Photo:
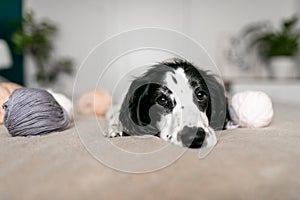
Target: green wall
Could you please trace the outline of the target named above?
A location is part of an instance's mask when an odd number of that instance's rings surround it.
[[[13,32],[21,27],[22,13],[22,0],[0,0],[0,37],[1,39],[5,39],[8,43],[10,47],[11,51],[13,48],[11,41],[11,36]],[[13,59],[13,65],[12,67],[8,69],[0,70],[0,75],[13,82],[15,82],[23,85],[24,83],[23,70],[23,56],[19,54],[16,55],[13,51],[12,53]]]

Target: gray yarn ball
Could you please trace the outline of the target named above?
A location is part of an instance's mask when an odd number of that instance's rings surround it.
[[[14,91],[9,98],[9,100],[3,104],[3,108],[5,111],[4,120],[4,124],[8,131],[12,136],[18,136],[41,135],[46,134],[57,131],[63,130],[67,128],[69,124],[68,114],[57,102],[52,95],[45,90],[38,89],[32,88],[19,88]]]

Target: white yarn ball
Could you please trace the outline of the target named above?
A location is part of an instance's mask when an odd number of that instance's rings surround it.
[[[229,108],[229,112],[233,123],[241,127],[255,128],[268,126],[271,122],[273,117],[273,108],[271,100],[268,95],[263,92],[259,91],[247,91],[243,92],[239,92],[232,97],[231,104]]]
[[[56,93],[49,89],[47,90],[55,99],[65,110],[68,114],[70,122],[73,121],[73,107],[72,102],[69,98],[64,95],[60,93]]]

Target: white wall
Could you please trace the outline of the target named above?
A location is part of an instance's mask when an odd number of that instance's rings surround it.
[[[289,16],[297,10],[296,0],[286,0],[282,1],[266,0],[225,0],[227,1],[216,0],[113,0],[24,0],[24,9],[30,9],[34,10],[39,18],[47,17],[56,22],[59,26],[59,34],[55,42],[57,55],[68,56],[73,57],[77,68],[79,68],[81,62],[95,46],[107,38],[115,34],[128,30],[141,27],[161,27],[175,30],[184,33],[193,38],[205,47],[214,60],[217,60],[218,43],[217,45],[218,38],[221,34],[234,32],[238,31],[241,27],[250,22],[254,22],[258,20],[267,19],[277,23],[283,17]],[[103,70],[103,66],[98,66],[96,60],[94,64],[90,64],[90,68],[76,92],[79,93],[85,90],[93,88],[96,83],[92,83],[94,73]],[[63,91],[68,94],[71,94],[73,85],[74,77],[71,78],[63,77],[60,81],[58,89]],[[27,73],[26,78],[28,86],[33,84],[31,76],[33,72],[33,66],[27,63],[25,69]],[[129,66],[133,61],[134,57],[131,57],[127,63]],[[122,75],[123,71],[120,73],[115,72],[116,77]],[[160,58],[168,57],[170,55],[164,55]],[[155,58],[154,55],[150,60]],[[150,59],[146,59],[148,63]]]

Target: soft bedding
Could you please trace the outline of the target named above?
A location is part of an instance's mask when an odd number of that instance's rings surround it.
[[[0,128],[0,199],[149,199],[159,199],[163,197],[169,199],[298,199],[300,195],[300,122],[300,106],[294,105],[274,104],[275,117],[269,127],[248,129],[244,128],[223,131],[217,145],[209,155],[203,159],[198,159],[198,151],[188,150],[177,160],[169,166],[154,172],[137,174],[123,173],[105,166],[91,155],[85,148],[80,139],[75,125],[64,131],[43,136],[31,137],[11,137],[3,125]],[[147,138],[147,143],[140,142],[135,138],[128,137],[111,139],[117,144],[143,150],[165,144],[160,138],[152,137]],[[100,131],[91,124],[91,118],[81,116],[77,121],[77,128],[84,130],[88,133],[95,133]],[[111,146],[103,149],[103,154],[110,156]],[[152,161],[140,163],[128,163],[128,165],[150,165]],[[101,123],[105,123],[104,119],[99,118]],[[173,145],[174,151],[180,148]]]

